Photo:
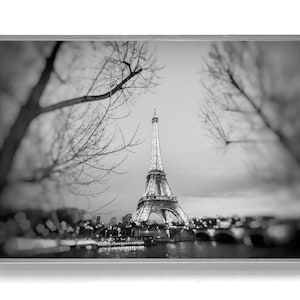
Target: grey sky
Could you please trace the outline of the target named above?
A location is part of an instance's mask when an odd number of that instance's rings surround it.
[[[111,175],[109,183],[110,189],[98,197],[88,200],[84,199],[68,198],[65,203],[68,206],[76,206],[91,210],[98,208],[102,204],[118,195],[118,199],[103,211],[115,211],[111,214],[103,215],[104,221],[113,216],[120,217],[126,213],[134,211],[145,186],[147,172],[150,164],[151,130],[151,119],[155,107],[158,114],[162,156],[167,178],[174,194],[178,196],[179,202],[189,217],[239,214],[243,215],[256,214],[280,214],[287,215],[298,214],[300,207],[299,203],[289,199],[285,190],[280,192],[263,189],[255,183],[247,165],[247,153],[241,149],[236,148],[225,154],[216,151],[213,142],[208,136],[198,117],[198,108],[203,97],[199,79],[202,60],[207,54],[210,44],[202,42],[156,42],[151,44],[157,51],[158,63],[165,67],[161,73],[161,83],[154,92],[139,96],[133,108],[130,116],[120,122],[125,135],[129,137],[139,124],[138,137],[145,142],[135,148],[119,171],[128,171],[122,175]]]

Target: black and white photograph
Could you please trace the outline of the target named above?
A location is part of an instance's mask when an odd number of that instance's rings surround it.
[[[16,258],[141,259],[209,259],[300,258],[300,42],[293,40],[217,39],[208,41],[196,39],[128,39],[120,37],[109,39],[59,39],[0,41],[0,255],[2,259]]]

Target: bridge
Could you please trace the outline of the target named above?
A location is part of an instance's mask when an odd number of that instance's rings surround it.
[[[190,226],[183,225],[177,225],[158,227],[149,226],[141,227],[136,227],[134,231],[134,237],[141,238],[145,236],[151,237],[154,241],[169,242],[178,242],[196,240],[207,242],[212,242],[234,244],[242,244],[246,246],[250,246],[267,247],[285,245],[300,245],[300,228],[298,222],[296,225],[292,222],[283,222],[279,223],[269,224],[266,226],[259,226],[253,227],[246,226],[240,227],[234,226],[230,226],[226,228],[200,228],[195,225],[190,224]]]
[[[275,226],[277,227],[267,229],[255,228],[249,228],[251,229],[233,227],[226,229],[193,229],[195,239],[203,241],[213,241],[223,243],[242,243],[247,246],[266,246],[283,245],[291,242],[299,236],[299,230],[294,230],[290,228],[286,228],[281,226]]]
[[[214,241],[230,243],[235,243],[242,242],[244,237],[245,237],[245,230],[242,228],[231,228],[229,229],[193,229],[194,234],[196,239],[204,241]]]

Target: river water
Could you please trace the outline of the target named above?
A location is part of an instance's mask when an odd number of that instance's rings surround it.
[[[284,248],[270,248],[250,247],[240,244],[223,244],[212,242],[205,242],[196,240],[196,241],[181,242],[175,243],[160,243],[156,245],[143,247],[144,246],[134,246],[130,247],[89,249],[81,248],[77,249],[73,247],[70,251],[64,252],[58,255],[59,257],[104,258],[269,258],[300,257],[299,249],[295,250]]]

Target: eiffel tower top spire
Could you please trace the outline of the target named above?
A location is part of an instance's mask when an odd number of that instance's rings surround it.
[[[160,149],[159,133],[158,128],[158,115],[157,117],[156,109],[154,109],[154,115],[152,119],[152,139],[151,158],[151,164],[149,172],[150,171],[163,171],[163,167]]]

